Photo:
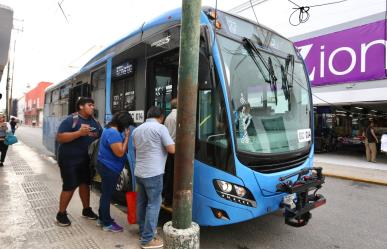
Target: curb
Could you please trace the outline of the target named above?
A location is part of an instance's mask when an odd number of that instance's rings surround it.
[[[387,181],[381,181],[368,179],[362,178],[353,177],[349,176],[338,175],[329,173],[323,173],[324,177],[325,176],[342,179],[346,180],[350,180],[355,181],[378,185],[387,186]]]

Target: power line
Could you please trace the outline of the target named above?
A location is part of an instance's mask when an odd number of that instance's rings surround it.
[[[67,17],[62,7],[62,3],[65,1],[63,0],[59,3],[58,1],[58,5],[62,13],[65,18],[67,23],[69,24],[68,18]]]
[[[288,2],[289,2],[296,6],[296,8],[292,8],[295,10],[290,14],[289,19],[289,23],[293,26],[297,26],[303,23],[305,23],[309,20],[310,16],[309,12],[311,8],[318,7],[341,3],[346,1],[348,0],[343,0],[327,3],[314,5],[308,6],[301,6],[294,2],[295,1],[288,0]],[[292,19],[293,15],[297,13],[298,11],[298,23],[293,23],[291,19]]]
[[[236,14],[244,11],[250,8],[252,4],[254,6],[255,6],[263,3],[269,0],[254,0],[252,1],[248,1],[241,4],[229,10],[229,12],[234,13]]]

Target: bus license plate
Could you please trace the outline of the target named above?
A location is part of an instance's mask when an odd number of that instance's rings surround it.
[[[283,203],[290,206],[292,208],[296,207],[295,206],[294,200],[296,199],[296,194],[289,194],[291,195],[284,196],[283,199]]]

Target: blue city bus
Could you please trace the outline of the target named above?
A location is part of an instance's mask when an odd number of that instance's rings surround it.
[[[320,168],[313,168],[313,110],[310,85],[303,60],[292,42],[270,29],[247,19],[203,6],[200,17],[201,26],[199,62],[197,120],[193,194],[193,220],[199,224],[206,226],[219,226],[245,221],[283,209],[286,223],[293,226],[304,226],[311,217],[310,210],[325,203],[325,197],[316,193],[322,186],[324,179]],[[176,9],[159,16],[108,47],[91,59],[80,71],[58,84],[46,90],[45,97],[43,136],[45,146],[55,154],[58,146],[55,136],[59,123],[68,115],[75,112],[75,103],[79,96],[89,96],[95,99],[95,116],[101,124],[106,124],[115,112],[125,110],[131,113],[137,125],[144,122],[147,109],[151,106],[160,106],[167,114],[171,111],[170,100],[177,95],[181,9]],[[120,177],[117,187],[118,191],[134,190],[133,163],[128,162]]]

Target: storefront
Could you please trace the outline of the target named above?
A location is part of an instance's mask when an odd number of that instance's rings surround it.
[[[383,133],[387,131],[387,84],[386,27],[385,12],[377,14],[296,37],[292,38],[306,62],[312,84],[313,99],[315,112],[315,123],[316,151],[332,151],[342,148],[350,148],[355,150],[362,151],[362,133],[371,119],[376,123],[376,135],[380,138]]]

